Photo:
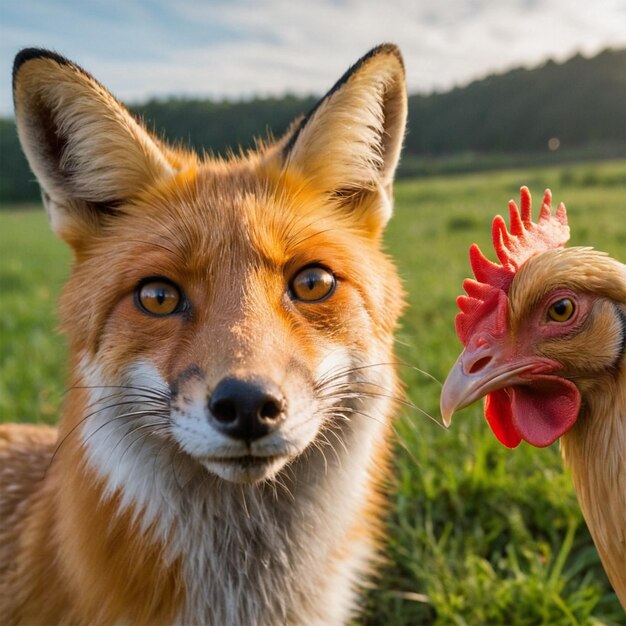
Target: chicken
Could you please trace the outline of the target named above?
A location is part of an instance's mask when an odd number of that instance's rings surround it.
[[[553,215],[550,190],[546,190],[538,222],[532,223],[530,193],[524,186],[521,190],[521,214],[514,201],[510,201],[510,233],[500,215],[493,221],[493,242],[500,264],[489,262],[474,243],[470,250],[470,261],[476,280],[467,279],[463,284],[467,295],[458,297],[460,312],[456,319],[456,329],[464,349],[449,374],[441,394],[441,410],[444,422],[448,427],[453,413],[485,397],[485,417],[498,440],[511,449],[523,440],[537,447],[546,447],[559,438],[565,463],[570,467],[579,503],[604,567],[622,605],[626,608],[626,266],[601,252],[585,247],[564,248],[569,236],[565,207],[561,203]]]

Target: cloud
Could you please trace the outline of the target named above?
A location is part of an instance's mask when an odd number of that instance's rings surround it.
[[[596,0],[592,4],[571,0],[452,0],[444,3],[439,0],[319,0],[302,4],[288,0],[194,0],[130,2],[115,0],[89,2],[32,0],[25,2],[3,2],[0,11],[0,115],[10,113],[10,60],[20,47],[31,45],[50,47],[80,63],[123,100],[134,101],[170,94],[234,98],[290,92],[299,94],[322,93],[361,55],[381,41],[398,42],[405,57],[410,92],[440,90],[515,66],[536,64],[549,57],[562,60],[577,52],[594,53],[607,46],[625,46],[626,7],[621,0]]]

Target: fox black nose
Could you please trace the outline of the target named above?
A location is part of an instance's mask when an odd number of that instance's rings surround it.
[[[281,424],[285,417],[285,401],[278,387],[270,381],[259,379],[243,379],[228,377],[219,382],[212,393],[209,403],[209,407],[215,426],[223,433],[233,438],[251,441],[258,439],[272,432]]]

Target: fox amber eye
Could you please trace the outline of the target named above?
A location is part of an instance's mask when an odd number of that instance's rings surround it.
[[[315,302],[320,301],[331,295],[334,290],[336,284],[336,280],[333,274],[325,268],[318,266],[309,266],[298,272],[292,281],[290,287],[292,295],[295,299],[305,302]]]
[[[170,315],[179,311],[182,301],[182,297],[178,288],[173,284],[167,281],[158,279],[148,281],[140,285],[136,293],[136,300],[140,308],[146,312],[156,316],[165,316]]]
[[[573,316],[575,309],[574,303],[568,298],[563,298],[553,303],[548,310],[548,317],[552,320],[558,322],[566,322]]]

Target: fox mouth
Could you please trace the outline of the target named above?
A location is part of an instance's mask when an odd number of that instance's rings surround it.
[[[225,457],[207,457],[206,461],[213,463],[217,463],[245,467],[254,467],[272,463],[284,457],[280,455],[263,456],[248,454],[249,455]]]
[[[248,484],[255,483],[273,478],[289,460],[290,456],[283,454],[263,455],[246,454],[234,456],[209,456],[202,459],[202,464],[207,470],[221,478],[233,483]]]

